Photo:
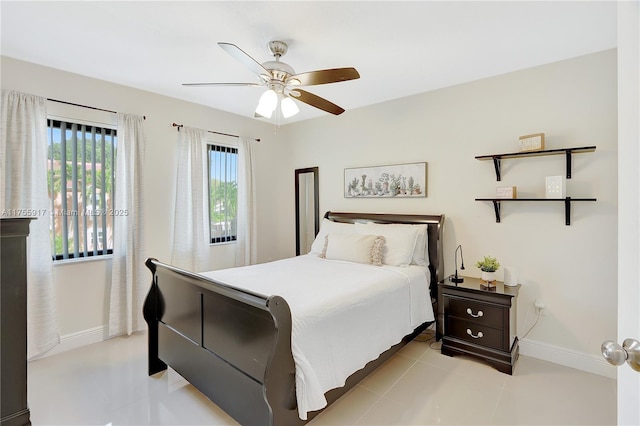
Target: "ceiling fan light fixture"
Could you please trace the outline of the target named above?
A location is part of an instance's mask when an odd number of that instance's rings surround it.
[[[281,101],[281,108],[282,114],[284,118],[288,118],[293,116],[297,114],[299,111],[299,109],[295,102],[289,97],[284,97]]]
[[[299,88],[301,86],[313,86],[347,81],[360,78],[359,74],[355,68],[335,68],[310,71],[296,74],[293,68],[279,59],[287,52],[288,46],[286,42],[274,40],[268,43],[268,47],[275,60],[268,61],[261,64],[233,43],[219,42],[219,46],[258,77],[260,83],[185,83],[184,86],[266,86],[268,90],[262,95],[255,111],[255,117],[271,118],[280,101],[280,111],[275,115],[286,118],[299,113],[298,105],[292,100],[296,100],[310,106],[335,115],[343,113],[344,109],[328,100]]]
[[[275,91],[271,89],[267,89],[261,96],[257,107],[255,113],[259,115],[270,119],[273,112],[277,106],[278,101],[278,97]]]

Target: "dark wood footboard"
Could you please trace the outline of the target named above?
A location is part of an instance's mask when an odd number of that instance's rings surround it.
[[[152,284],[144,304],[143,313],[148,326],[148,374],[152,375],[171,367],[242,425],[277,426],[301,425],[316,416],[320,411],[308,413],[308,420],[299,419],[295,389],[295,366],[291,349],[291,314],[287,302],[279,296],[266,296],[241,289],[162,263],[155,259],[147,259],[146,266],[153,272]],[[442,229],[445,215],[394,215],[328,212],[324,217],[339,222],[373,221],[381,223],[399,223],[428,224],[428,240],[432,291],[442,277],[443,266],[442,249]],[[350,376],[343,387],[330,390],[325,394],[328,404],[334,402],[367,375],[382,364],[429,324],[424,324],[413,333]]]
[[[149,375],[165,370],[169,365],[219,406],[243,425],[293,425],[305,423],[298,418],[295,391],[295,368],[291,350],[291,317],[289,307],[285,300],[277,296],[268,297],[227,286],[204,277],[162,263],[154,259],[147,259],[146,264],[153,274],[153,283],[144,304],[143,314],[149,328]]]
[[[143,307],[143,314],[148,326],[148,374],[152,375],[165,370],[169,366],[177,372],[242,425],[259,425],[284,426],[305,424],[322,410],[308,413],[308,420],[299,419],[295,389],[295,367],[291,350],[291,315],[287,302],[279,296],[267,297],[222,284],[203,276],[164,264],[155,259],[147,259],[146,264],[153,274],[152,284]],[[328,391],[325,395],[329,405],[336,400],[389,358],[429,324],[424,324],[413,333],[350,376],[345,386]]]

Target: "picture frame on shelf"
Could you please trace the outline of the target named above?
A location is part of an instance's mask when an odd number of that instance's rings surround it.
[[[565,176],[547,176],[545,179],[545,199],[562,199],[566,197],[566,180]]]

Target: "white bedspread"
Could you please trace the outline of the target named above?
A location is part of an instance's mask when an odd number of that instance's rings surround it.
[[[421,266],[400,267],[371,265],[322,259],[314,255],[305,255],[269,263],[201,273],[218,281],[266,295],[279,295],[288,302],[292,316],[292,351],[296,368],[296,388],[299,416],[305,421],[308,412],[326,407],[325,391],[344,385],[346,378],[395,344],[421,324],[434,319],[428,288],[428,270]]]

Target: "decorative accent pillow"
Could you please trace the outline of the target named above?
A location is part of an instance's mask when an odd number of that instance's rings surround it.
[[[385,238],[381,236],[373,235],[343,234],[330,234],[326,236],[326,245],[320,257],[335,260],[341,260],[359,263],[372,264],[378,266],[382,266],[383,251]]]
[[[371,223],[355,223],[355,229],[358,234],[367,235],[380,235],[385,237],[385,247],[383,253],[383,263],[388,265],[397,266],[406,266],[412,263],[416,242],[418,238],[419,228],[413,225],[401,226],[394,224],[381,224],[369,222]]]
[[[381,266],[383,263],[384,248],[385,242],[385,237],[377,235],[371,250],[371,263],[377,266]]]
[[[355,234],[355,229],[354,224],[348,223],[334,222],[324,218],[321,224],[320,229],[310,248],[310,253],[321,255],[326,243],[326,236],[331,233],[344,234]]]

